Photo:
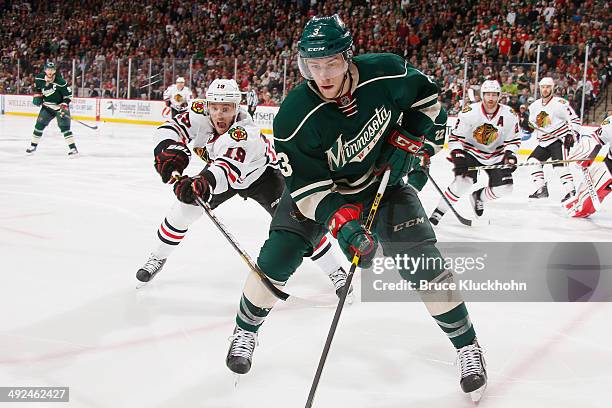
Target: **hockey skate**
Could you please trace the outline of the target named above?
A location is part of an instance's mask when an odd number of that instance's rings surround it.
[[[436,208],[433,213],[429,219],[429,221],[433,226],[438,225],[439,222],[444,215],[444,213],[437,208]]]
[[[73,147],[69,149],[68,155],[70,158],[74,158],[78,157],[79,152],[78,151],[76,147]]]
[[[345,270],[341,267],[332,272],[328,275],[334,286],[336,294],[340,299],[342,290],[345,286],[347,278],[347,274]],[[348,293],[346,299],[348,303],[352,303],[352,298],[353,288],[352,283],[348,289]]]
[[[26,153],[30,155],[34,153],[36,151],[37,147],[37,145],[31,145],[26,149]]]
[[[230,347],[226,359],[226,365],[231,371],[237,374],[245,374],[249,372],[252,364],[252,358],[256,344],[257,346],[257,333],[247,331],[237,326],[236,325],[233,335],[229,338],[231,341]]]
[[[457,361],[461,377],[460,382],[461,387],[464,392],[470,395],[473,402],[478,402],[482,397],[487,385],[487,379],[486,366],[483,355],[483,351],[475,338],[473,343],[457,350]]]
[[[483,215],[484,211],[484,203],[482,199],[481,198],[481,194],[484,190],[481,188],[471,194],[470,199],[473,209],[476,215],[476,216],[480,217]]]
[[[167,259],[161,259],[156,257],[155,255],[151,254],[144,266],[137,271],[136,277],[140,282],[137,286],[138,289],[144,286],[156,276],[156,274],[160,272],[164,265]]]
[[[534,193],[529,196],[530,199],[536,199],[545,198],[549,197],[548,188],[547,189],[547,184],[544,184],[543,186],[537,189]]]

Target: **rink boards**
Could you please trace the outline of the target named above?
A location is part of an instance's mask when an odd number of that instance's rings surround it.
[[[153,125],[159,125],[170,118],[170,111],[163,101],[151,101],[135,99],[74,98],[70,104],[71,116],[75,119],[108,122]],[[37,117],[40,108],[32,104],[32,95],[0,95],[0,113],[8,115],[28,116]],[[257,125],[261,127],[264,134],[271,135],[273,120],[280,107],[274,106],[258,106],[253,117]],[[530,154],[536,145],[536,141],[527,135],[523,139],[519,154]],[[457,120],[456,116],[449,116],[447,124],[447,136]],[[581,128],[581,134],[591,134],[597,126],[586,125]]]

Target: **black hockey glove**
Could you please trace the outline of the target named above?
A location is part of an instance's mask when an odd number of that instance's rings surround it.
[[[389,181],[389,185],[397,184],[421,159],[417,154],[423,146],[423,137],[414,135],[397,125],[392,128],[386,143],[382,147],[381,151],[376,163],[377,171],[382,172],[385,168],[390,167],[391,171]]]
[[[513,172],[515,171],[517,167],[516,168],[517,161],[518,161],[516,156],[513,152],[509,151],[505,151],[503,158],[503,164],[506,165],[510,165],[512,166],[508,168]]]
[[[450,159],[454,166],[454,172],[456,176],[466,176],[468,173],[468,165],[467,154],[464,150],[456,149],[451,151],[450,155]]]
[[[191,153],[189,149],[185,144],[169,139],[165,139],[158,144],[154,149],[155,163],[155,168],[164,183],[169,183],[173,172],[176,171],[182,174],[182,173],[189,163]]]
[[[572,133],[574,132],[569,132],[564,136],[563,145],[566,151],[570,151],[571,149],[574,145],[576,140],[576,136]]]
[[[194,177],[181,177],[174,185],[173,189],[176,196],[181,202],[188,204],[196,204],[196,197],[198,197],[207,203],[210,198],[210,189],[209,184],[205,177],[199,175]]]

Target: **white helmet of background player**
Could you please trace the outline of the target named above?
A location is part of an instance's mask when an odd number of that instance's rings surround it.
[[[483,100],[484,93],[496,93],[501,94],[501,87],[499,83],[495,80],[485,80],[481,86],[480,92],[481,100]]]
[[[185,80],[184,77],[180,77],[179,75],[176,80],[176,84],[179,89],[181,89],[183,88],[185,84]]]
[[[540,93],[541,93],[543,98],[547,98],[552,95],[552,94],[554,90],[554,81],[552,77],[544,77],[539,81]]]
[[[539,82],[539,86],[553,86],[554,88],[554,81],[552,77],[543,77]]]
[[[480,93],[482,104],[485,110],[489,113],[493,113],[497,109],[501,94],[501,88],[499,83],[495,80],[485,80],[481,86]],[[490,94],[497,94],[493,95]]]

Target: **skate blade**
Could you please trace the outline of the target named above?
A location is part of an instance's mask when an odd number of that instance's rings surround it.
[[[138,290],[139,289],[141,289],[147,286],[150,282],[150,281],[146,282],[138,282],[135,288]]]
[[[469,393],[472,400],[472,402],[477,403],[481,400],[482,396],[483,396],[486,389],[486,383],[484,386],[474,391]]]
[[[237,388],[239,384],[240,380],[240,379],[242,375],[238,374],[234,374],[234,388]]]

